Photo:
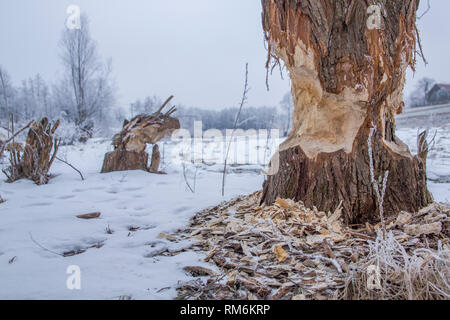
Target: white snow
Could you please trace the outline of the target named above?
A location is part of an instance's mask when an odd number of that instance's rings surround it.
[[[251,193],[262,188],[263,178],[257,165],[232,166],[226,182],[226,197],[221,197],[221,165],[199,165],[194,180],[195,168],[191,165],[187,173],[190,184],[195,187],[195,194],[185,184],[181,167],[170,164],[167,149],[163,168],[168,175],[155,175],[139,171],[99,174],[105,152],[111,150],[110,140],[94,139],[86,144],[61,148],[60,155],[82,171],[86,179],[82,182],[77,172],[57,160],[51,171],[56,175],[46,186],[37,186],[26,180],[7,185],[1,175],[0,194],[7,202],[0,204],[0,299],[116,299],[127,295],[135,299],[173,299],[176,295],[177,282],[193,279],[182,270],[183,266],[202,265],[212,267],[201,261],[203,257],[189,251],[170,258],[152,256],[155,252],[187,245],[186,243],[173,243],[157,237],[161,232],[169,233],[185,226],[190,218],[198,211],[239,195]],[[437,201],[450,202],[450,136],[446,130],[438,132],[435,149],[431,152],[428,168],[431,181],[429,186]],[[79,266],[81,271],[81,290],[69,290],[65,284],[69,276],[66,271],[70,265]],[[409,144],[414,152],[417,131],[410,129],[399,130],[400,137]],[[84,249],[99,243],[105,244],[100,248],[90,248],[84,253],[70,257],[62,257],[58,255],[71,250]],[[99,211],[102,217],[92,220],[81,220],[75,216]],[[108,227],[113,230],[113,235],[106,232]],[[129,231],[133,227],[138,227],[138,231]]]
[[[196,212],[242,194],[249,194],[261,188],[264,177],[253,172],[227,175],[226,197],[221,196],[221,173],[199,169],[197,174],[194,195],[186,186],[182,172],[176,168],[168,168],[168,175],[156,175],[138,171],[99,174],[104,155],[110,148],[109,141],[94,140],[86,145],[63,148],[62,156],[82,171],[86,179],[82,181],[78,174],[61,162],[55,162],[52,172],[57,175],[46,186],[36,186],[31,181],[23,180],[10,184],[0,183],[0,193],[7,202],[0,205],[0,299],[112,299],[127,295],[137,299],[166,299],[175,297],[177,281],[189,280],[182,268],[189,265],[202,265],[201,258],[193,253],[184,253],[171,258],[151,257],[152,253],[165,248],[183,245],[156,238],[162,232],[169,233],[185,226]],[[81,268],[81,290],[68,290],[66,284],[67,277],[66,270],[72,264]],[[62,257],[56,254],[87,247],[104,242],[102,249],[90,248],[84,253],[70,257]],[[77,219],[76,215],[98,211],[102,213],[100,219],[88,220]],[[129,227],[140,227],[136,232],[130,232]],[[113,234],[105,233],[108,226],[113,230]],[[187,177],[193,186],[193,174]],[[18,258],[11,264],[7,263],[14,257]],[[171,288],[157,292],[166,286]],[[40,245],[53,252],[45,251]],[[32,241],[30,234],[37,243]]]

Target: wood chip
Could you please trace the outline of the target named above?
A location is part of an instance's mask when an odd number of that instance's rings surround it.
[[[282,207],[282,208],[287,209],[291,208],[290,204],[286,201],[286,200],[282,199],[279,198],[274,201]]]
[[[77,218],[82,219],[95,219],[100,217],[101,215],[101,213],[99,212],[95,212],[93,213],[86,214],[80,215],[78,215]]]
[[[182,269],[187,272],[194,277],[210,276],[214,276],[215,274],[215,272],[210,269],[204,267],[198,266],[187,266]]]
[[[275,245],[273,248],[273,252],[274,252],[279,262],[283,262],[288,258],[288,254],[286,252],[282,247],[281,245]]]
[[[442,223],[440,222],[435,222],[437,223],[418,225],[420,224],[413,225],[409,225],[405,226],[404,230],[406,234],[413,236],[429,235],[432,234],[439,235],[442,229]]]

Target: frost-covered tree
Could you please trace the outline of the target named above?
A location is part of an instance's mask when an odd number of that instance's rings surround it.
[[[21,86],[17,90],[17,95],[16,108],[21,116],[20,119],[25,121],[31,119],[43,117],[53,118],[55,114],[52,107],[51,100],[51,93],[49,87],[38,73],[35,77],[23,80]]]
[[[111,74],[111,61],[104,62],[100,58],[98,51],[96,42],[91,37],[89,26],[89,22],[87,16],[83,15],[81,18],[81,29],[68,29],[64,30],[60,41],[61,55],[61,59],[65,70],[63,79],[55,89],[55,102],[67,119],[74,122],[79,129],[92,132],[95,122],[99,123],[104,122],[107,111],[114,103],[114,96],[113,87],[110,76]]]
[[[409,95],[408,100],[409,107],[413,108],[418,107],[426,106],[430,104],[430,101],[428,101],[428,92],[432,89],[436,82],[435,80],[430,78],[425,77],[421,79],[420,79],[417,84],[414,91]]]
[[[151,114],[157,110],[161,105],[163,103],[161,99],[155,96],[151,97],[146,97],[143,101],[139,100],[137,100],[134,102],[130,104],[130,108],[131,116],[135,116],[139,114]]]
[[[287,116],[285,128],[285,136],[287,136],[292,126],[291,120],[291,116],[293,109],[294,106],[291,92],[287,92],[284,96],[280,104],[282,108],[287,114]]]
[[[1,66],[0,67],[0,121],[5,125],[9,120],[10,115],[16,113],[15,106],[15,90],[11,83],[11,79],[7,71]]]
[[[216,110],[197,108],[178,107],[176,117],[180,119],[182,128],[192,131],[193,127],[195,121],[201,121],[203,130],[215,129],[222,130],[234,128],[235,116],[238,112],[238,108],[228,108]],[[262,129],[281,129],[283,126],[280,115],[277,111],[277,107],[247,107],[242,110],[237,125],[237,129],[241,129],[246,130],[253,129],[257,130]]]

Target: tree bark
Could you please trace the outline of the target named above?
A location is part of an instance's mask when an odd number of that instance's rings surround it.
[[[353,0],[262,0],[264,29],[269,51],[268,68],[272,57],[283,60],[290,74],[294,101],[293,128],[288,138],[279,148],[279,161],[272,160],[272,166],[279,164],[277,170],[265,182],[262,202],[270,204],[279,197],[302,201],[309,207],[315,206],[322,211],[333,211],[342,203],[346,223],[357,223],[379,219],[378,204],[371,179],[369,158],[370,148],[373,154],[374,176],[376,180],[389,170],[384,204],[385,215],[391,215],[403,210],[416,211],[432,201],[426,185],[426,173],[424,160],[412,155],[407,147],[395,134],[395,114],[401,113],[404,105],[402,94],[407,66],[414,68],[416,47],[418,35],[415,23],[418,0],[380,1],[380,24],[373,28],[366,22],[374,17],[374,7],[369,8],[371,1]],[[368,140],[371,128],[376,128],[376,132],[370,142],[371,149]]]

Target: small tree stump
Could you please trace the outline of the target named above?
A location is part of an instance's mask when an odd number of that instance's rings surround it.
[[[48,172],[56,156],[58,149],[58,142],[53,138],[54,134],[60,123],[59,119],[52,128],[47,118],[43,118],[39,123],[34,123],[29,131],[26,142],[23,160],[23,172],[26,177],[32,180],[38,185],[47,184],[49,177]]]
[[[139,170],[145,170],[157,174],[160,162],[160,156],[159,149],[156,143],[174,131],[180,128],[180,124],[179,120],[171,116],[176,110],[173,106],[166,114],[161,112],[170,101],[174,97],[172,96],[164,103],[158,111],[150,115],[138,115],[129,121],[125,121],[121,132],[115,135],[113,139],[114,151],[106,154],[101,172],[104,173],[116,171]],[[148,169],[148,155],[145,151],[147,144],[155,144],[153,149],[152,164]]]
[[[142,170],[147,171],[148,155],[145,151],[140,152],[130,151],[123,150],[117,149],[105,155],[104,161],[101,173],[105,173],[117,171],[138,170]]]

